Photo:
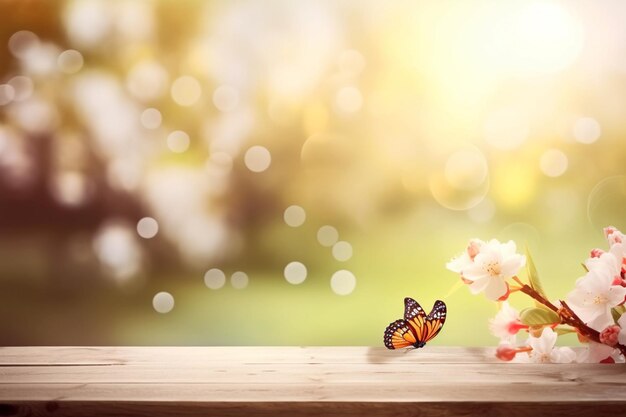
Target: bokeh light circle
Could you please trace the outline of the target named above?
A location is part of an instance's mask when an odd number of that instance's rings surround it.
[[[158,232],[159,228],[158,223],[154,218],[150,217],[144,217],[138,221],[137,226],[137,231],[140,237],[146,239],[150,239],[156,236]]]
[[[189,135],[185,132],[178,130],[170,133],[167,138],[167,145],[169,149],[173,152],[177,153],[181,153],[185,152],[189,148],[190,140]]]
[[[216,268],[212,268],[207,271],[204,275],[204,283],[209,289],[216,290],[221,288],[225,285],[226,281],[226,276],[222,270]]]
[[[332,275],[330,284],[333,292],[338,295],[347,295],[351,294],[354,290],[356,286],[356,279],[355,275],[351,272],[347,270],[339,270]]]
[[[306,213],[304,209],[300,206],[296,205],[290,205],[284,212],[284,220],[286,224],[292,227],[299,227],[305,222],[306,218]]]
[[[10,51],[15,57],[19,58],[23,58],[31,48],[36,47],[39,43],[39,39],[37,35],[30,31],[26,30],[21,30],[16,32],[9,38],[8,43],[8,47]]]
[[[244,162],[247,168],[251,171],[257,173],[262,172],[268,169],[271,163],[271,154],[268,149],[262,146],[257,145],[249,148],[246,152],[244,156]]]
[[[245,273],[241,271],[236,271],[238,272],[233,273],[231,277],[231,284],[233,288],[238,289],[244,289],[248,286],[249,280],[248,275]]]
[[[126,83],[126,87],[134,97],[144,101],[148,101],[156,99],[162,96],[167,90],[167,85],[169,77],[168,73],[162,65],[155,61],[141,61],[132,67],[127,76]]]
[[[568,167],[568,159],[564,152],[557,149],[549,149],[543,153],[540,159],[540,168],[543,173],[547,176],[552,177],[558,177],[564,174]]]
[[[626,230],[626,218],[624,215],[624,209],[626,206],[626,175],[619,175],[617,176],[607,177],[596,184],[589,195],[587,202],[587,215],[591,224],[596,230],[600,230],[605,227],[611,225],[617,227],[622,230]]]
[[[472,147],[469,147],[458,150],[449,157],[445,164],[444,175],[447,181],[451,186],[461,190],[473,190],[483,184],[487,177],[488,173],[488,168],[487,161],[484,155],[478,148]]]
[[[300,284],[306,280],[307,274],[307,269],[305,265],[300,262],[294,261],[286,265],[284,269],[284,276],[288,283],[296,285]]]
[[[168,313],[174,308],[175,303],[174,298],[170,293],[166,292],[158,292],[153,298],[152,302],[154,310],[158,312],[163,314]]]
[[[81,53],[75,50],[64,50],[58,57],[57,62],[58,67],[64,74],[72,74],[76,73],[82,69],[84,62],[83,57]]]
[[[449,183],[445,177],[444,173],[438,172],[433,172],[429,178],[429,189],[434,199],[442,206],[451,210],[467,210],[478,205],[486,196],[489,191],[490,185],[490,181],[488,176],[481,186],[475,189],[469,190],[465,190],[454,187]]]
[[[339,234],[336,228],[332,226],[328,225],[323,225],[325,226],[320,227],[317,233],[317,239],[319,243],[323,246],[328,247],[333,246],[337,242],[339,238]]]
[[[602,131],[601,127],[598,121],[590,117],[582,117],[577,120],[574,124],[573,129],[573,134],[575,139],[579,142],[585,144],[591,144],[595,142],[600,138]]]
[[[141,124],[148,129],[156,129],[161,126],[162,121],[162,117],[161,113],[158,109],[154,108],[148,108],[143,111],[140,117]]]
[[[353,253],[353,249],[350,243],[343,241],[339,241],[333,245],[332,250],[332,254],[335,259],[339,261],[347,261],[352,257]]]
[[[196,78],[189,76],[181,76],[172,83],[171,92],[172,99],[178,104],[182,106],[192,106],[199,100],[202,93],[202,89],[200,83]]]

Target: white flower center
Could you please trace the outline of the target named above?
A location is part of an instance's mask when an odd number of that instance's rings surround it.
[[[500,275],[501,273],[501,266],[499,262],[497,261],[491,261],[485,264],[485,269],[489,274],[492,277],[496,277]]]
[[[606,304],[608,302],[608,298],[606,296],[602,295],[596,295],[593,299],[593,303],[596,305]]]

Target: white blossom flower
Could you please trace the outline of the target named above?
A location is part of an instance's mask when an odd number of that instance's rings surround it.
[[[489,327],[492,334],[500,339],[501,343],[505,342],[514,345],[516,340],[516,335],[519,330],[528,326],[521,324],[519,312],[508,304],[507,300],[501,304],[501,308],[494,318],[489,320]]]
[[[526,260],[525,256],[516,253],[516,244],[512,241],[503,244],[494,239],[486,243],[476,240],[470,243],[467,251],[447,264],[448,269],[460,273],[462,278],[469,286],[471,293],[476,294],[484,291],[487,298],[494,300],[502,299],[508,292],[508,285],[506,280],[516,275],[525,264]],[[477,250],[478,252],[473,255],[472,250]]]
[[[589,341],[586,348],[580,351],[576,358],[576,362],[583,363],[598,363],[606,361],[613,362],[622,362],[619,351],[613,347],[600,343]]]
[[[482,240],[476,239],[472,239],[469,243],[465,251],[459,256],[453,259],[445,265],[450,270],[457,273],[462,274],[462,271],[472,266],[474,262],[475,257],[480,251],[480,249],[486,244]]]
[[[600,251],[596,253],[596,256],[591,256],[585,263],[587,269],[592,269],[595,263],[604,262],[610,262],[608,260],[600,261],[600,260],[605,253],[609,253],[614,256],[615,260],[609,260],[615,264],[609,265],[614,268],[616,275],[620,275],[623,269],[626,259],[626,242],[621,243],[616,243],[611,246],[608,252]]]
[[[597,258],[588,259],[586,265],[590,271],[576,282],[576,288],[567,296],[568,304],[581,319],[589,326],[600,332],[614,323],[611,313],[612,308],[624,302],[626,295],[626,288],[619,285],[614,285],[615,278],[620,276],[621,270],[621,265],[612,253],[606,253]]]
[[[609,227],[604,228],[604,233],[610,246],[612,246],[617,243],[621,243],[626,242],[626,236],[620,231],[616,228],[612,226],[607,226]]]
[[[571,348],[565,347],[555,347],[557,335],[550,327],[545,327],[540,337],[534,337],[530,336],[528,339],[528,343],[532,349],[528,354],[529,360],[530,362],[539,363],[570,363],[576,359],[576,354]]]

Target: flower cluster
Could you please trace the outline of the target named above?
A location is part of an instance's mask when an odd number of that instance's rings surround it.
[[[501,340],[495,356],[506,361],[515,359],[539,363],[560,363],[579,362],[608,363],[623,362],[626,353],[626,236],[614,227],[606,227],[604,232],[608,242],[608,250],[594,249],[583,265],[586,273],[576,281],[575,286],[565,299],[552,303],[547,297],[541,285],[534,265],[529,255],[518,254],[516,244],[512,241],[501,243],[496,239],[486,242],[476,239],[470,241],[465,251],[446,265],[448,269],[459,274],[462,280],[473,294],[484,293],[487,298],[500,303],[500,310],[489,324],[491,332]],[[569,347],[556,347],[558,335],[575,332],[587,348],[576,352]],[[522,292],[534,299],[534,306],[518,311],[507,302],[510,293]],[[518,275],[524,266],[529,283],[524,283]],[[518,344],[517,336],[521,331],[528,336],[525,342]]]

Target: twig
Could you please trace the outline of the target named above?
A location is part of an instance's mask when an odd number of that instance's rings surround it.
[[[560,300],[561,308],[557,307],[549,301],[527,284],[522,283],[517,277],[513,277],[514,280],[521,285],[520,291],[526,294],[559,315],[562,324],[566,324],[573,327],[584,337],[597,343],[602,343],[600,339],[600,333],[596,330],[590,327],[580,319],[574,311],[569,307],[565,301]],[[619,343],[613,347],[620,350],[622,355],[626,356],[626,345],[625,345]]]

